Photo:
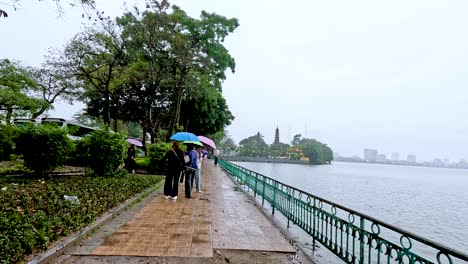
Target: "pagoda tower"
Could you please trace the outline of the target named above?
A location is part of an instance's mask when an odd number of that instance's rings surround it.
[[[278,144],[280,143],[279,134],[279,130],[278,125],[275,131],[275,135],[274,144]]]

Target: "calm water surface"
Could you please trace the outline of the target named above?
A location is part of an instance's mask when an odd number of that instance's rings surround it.
[[[314,166],[305,165],[270,163],[235,162],[239,165],[310,193],[340,204],[433,240],[468,254],[468,170],[385,165],[375,164],[351,163],[335,162],[331,165]]]

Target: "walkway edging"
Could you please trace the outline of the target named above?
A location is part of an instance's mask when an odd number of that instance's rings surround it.
[[[102,226],[119,214],[124,210],[134,205],[139,202],[144,198],[148,196],[152,193],[156,191],[165,183],[163,179],[154,186],[147,189],[136,196],[114,208],[108,211],[102,216],[91,224],[83,228],[75,234],[61,242],[52,248],[41,254],[32,259],[28,264],[34,264],[47,263],[56,258],[60,255],[66,250],[74,246],[89,234]]]

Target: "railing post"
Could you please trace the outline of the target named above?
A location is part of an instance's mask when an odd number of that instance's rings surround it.
[[[258,178],[258,174],[255,172],[254,171],[255,175],[255,184],[254,193],[254,197],[256,197],[257,191],[257,186]]]
[[[313,211],[312,209],[313,215],[313,222],[312,235],[313,241],[312,246],[312,250],[315,250],[316,244],[315,234],[316,224],[316,198],[313,198]]]
[[[360,219],[360,252],[359,263],[363,264],[364,262],[364,241],[365,223],[365,218],[361,216]]]
[[[292,195],[291,194],[292,190],[288,188],[287,205],[287,220],[288,218],[287,224],[287,228],[290,228],[290,217],[294,216],[293,215],[292,210],[291,199]]]
[[[265,195],[266,195],[265,193],[265,189],[266,181],[265,176],[262,175],[262,185],[263,183],[262,190],[262,206],[264,205]]]
[[[277,185],[277,181],[274,181],[273,190],[273,196],[272,209],[272,213],[274,216],[276,204],[276,199]]]

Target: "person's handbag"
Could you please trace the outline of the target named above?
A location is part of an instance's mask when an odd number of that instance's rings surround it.
[[[184,155],[184,160],[185,164],[189,163],[190,161],[190,157],[188,155]]]

